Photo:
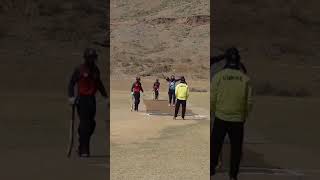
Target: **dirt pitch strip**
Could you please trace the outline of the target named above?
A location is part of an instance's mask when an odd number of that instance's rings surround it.
[[[146,112],[147,114],[152,115],[169,115],[174,116],[175,106],[168,106],[168,101],[166,100],[160,100],[144,99],[143,101],[145,106]],[[195,116],[196,114],[192,112],[192,110],[188,108],[188,106],[187,104],[186,116]],[[178,115],[179,116],[181,116],[182,107],[180,105],[180,109]]]

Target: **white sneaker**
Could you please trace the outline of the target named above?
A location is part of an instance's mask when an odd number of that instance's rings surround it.
[[[168,106],[171,106],[171,104],[168,104]]]

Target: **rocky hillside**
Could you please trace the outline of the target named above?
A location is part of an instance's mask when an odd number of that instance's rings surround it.
[[[75,0],[54,0],[50,1],[42,0],[4,0],[0,2],[0,60],[0,81],[5,83],[1,83],[0,87],[3,91],[7,90],[10,92],[17,90],[43,91],[45,90],[65,92],[66,84],[74,66],[82,62],[82,53],[85,47],[93,47],[97,48],[101,56],[99,63],[101,64],[102,72],[105,75],[110,68],[106,66],[107,58],[105,47],[102,46],[105,40],[106,34],[106,6],[104,1],[94,0],[95,1]],[[104,76],[105,80],[109,79]]]
[[[304,1],[294,0],[261,1],[247,0],[225,0],[223,1],[216,1],[213,5],[214,12],[213,15],[213,45],[211,49],[214,54],[219,54],[221,50],[229,46],[234,45],[241,49],[242,59],[247,66],[256,88],[259,94],[287,96],[296,96],[319,95],[320,85],[320,56],[319,52],[320,48],[320,12],[318,9],[320,2],[315,0]]]
[[[209,79],[209,54],[210,22],[209,1],[205,0],[172,1],[166,0],[136,0],[132,1],[126,0],[111,0],[111,75],[114,77],[133,76],[137,75],[148,76],[158,76],[174,74],[183,75],[193,79]]]

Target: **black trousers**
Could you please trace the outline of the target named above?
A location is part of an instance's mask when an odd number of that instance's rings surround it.
[[[159,95],[159,91],[158,90],[154,90],[155,95],[155,99],[158,100]]]
[[[78,99],[77,106],[77,110],[80,121],[79,128],[78,126],[79,142],[79,149],[80,153],[90,153],[89,149],[90,145],[90,139],[92,135],[94,132],[96,125],[95,119],[96,111],[96,100],[94,96],[80,96]]]
[[[169,104],[175,104],[176,99],[175,94],[175,90],[170,90],[168,91],[169,99]]]
[[[179,100],[178,98],[175,106],[175,113],[174,117],[177,117],[180,107],[180,103],[182,106],[182,114],[181,115],[184,120],[186,109],[186,100]]]
[[[135,102],[134,100],[134,110],[137,111],[138,111],[138,109],[140,102],[140,92],[134,92],[133,96],[134,95]]]
[[[242,122],[232,122],[224,121],[216,117],[214,121],[211,137],[211,145],[210,149],[211,153],[210,159],[211,157],[211,167],[210,165],[211,174],[214,175],[215,173],[215,168],[216,168],[218,164],[219,158],[226,134],[228,134],[230,140],[231,148],[231,153],[230,151],[231,156],[230,169],[229,173],[230,177],[232,177],[236,178],[239,172],[239,168],[241,159],[243,142],[244,132],[244,123]]]

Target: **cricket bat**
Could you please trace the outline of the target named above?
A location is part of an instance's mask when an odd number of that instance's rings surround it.
[[[130,96],[131,102],[130,100],[131,111],[133,111],[134,107],[134,98],[133,94],[130,94]]]
[[[70,158],[71,156],[74,144],[74,131],[75,127],[74,129],[75,123],[75,112],[76,106],[74,103],[72,106],[72,112],[70,124],[69,133],[69,144],[67,152],[67,157]]]

